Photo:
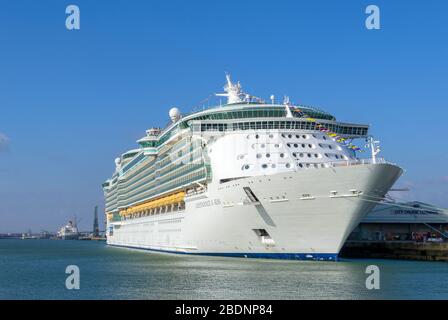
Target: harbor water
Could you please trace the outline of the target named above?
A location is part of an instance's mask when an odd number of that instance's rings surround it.
[[[211,257],[154,253],[107,246],[104,242],[90,241],[18,240],[0,240],[0,299],[448,299],[448,264],[443,262],[430,262],[383,260],[345,259],[339,262],[315,262]],[[68,276],[65,272],[68,265],[77,265],[80,271],[80,290],[68,290],[65,285]],[[380,271],[380,289],[366,289],[366,267],[370,265],[377,265]]]

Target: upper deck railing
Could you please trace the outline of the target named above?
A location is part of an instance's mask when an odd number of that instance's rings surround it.
[[[392,164],[381,157],[381,158],[377,158],[374,160],[370,158],[366,159],[343,160],[327,163],[328,164],[332,167],[341,167],[358,165],[377,164],[382,164],[387,163]]]
[[[305,130],[318,131],[319,129],[315,122],[302,118],[287,118],[274,117],[270,118],[235,119],[209,120],[193,120],[189,123],[194,133],[205,132],[222,132],[248,130],[270,130],[274,129],[285,130]],[[324,123],[330,130],[346,137],[358,138],[361,137],[367,137],[369,125],[343,123],[327,120],[322,120],[318,122]]]

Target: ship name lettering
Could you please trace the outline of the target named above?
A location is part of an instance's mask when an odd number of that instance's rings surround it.
[[[210,199],[205,201],[199,202],[196,204],[196,208],[200,208],[207,207],[211,206],[220,205],[221,203],[220,199]]]

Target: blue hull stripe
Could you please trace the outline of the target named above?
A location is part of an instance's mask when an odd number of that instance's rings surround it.
[[[273,259],[296,260],[326,261],[338,261],[338,253],[241,253],[237,252],[233,253],[217,252],[208,253],[200,252],[189,252],[179,251],[165,250],[145,248],[129,246],[108,244],[109,246],[118,247],[128,248],[141,250],[175,254],[197,255],[208,256],[236,257],[241,258],[250,258]]]

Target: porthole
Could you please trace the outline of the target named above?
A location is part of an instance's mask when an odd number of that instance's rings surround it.
[[[324,139],[322,140],[327,140],[326,136],[321,137]]]
[[[289,133],[288,138],[292,138],[292,135],[290,134]]]
[[[317,168],[318,168],[318,164],[314,164],[314,167]]]
[[[284,158],[284,153],[280,153],[280,157],[283,158]]]
[[[294,144],[294,147],[297,148],[298,148],[298,144]]]
[[[318,153],[314,154],[315,158],[318,158],[320,156],[317,154]]]
[[[305,148],[306,145],[304,144],[300,145],[303,147],[301,148]]]
[[[306,135],[302,135],[303,140],[304,139],[307,139],[307,136]]]
[[[304,157],[304,154],[302,153],[301,152],[299,156],[301,157]]]
[[[300,163],[297,165],[301,168],[303,168],[303,164],[301,163]]]
[[[284,166],[287,168],[290,168],[291,164],[290,166],[290,163],[288,163]]]
[[[257,154],[256,156],[258,159],[262,157],[262,155],[261,154]]]
[[[329,147],[327,148],[332,149],[332,146],[330,145],[327,146]]]
[[[285,134],[282,133],[281,135],[284,139],[285,138]]]
[[[274,137],[273,134],[269,134],[269,138],[273,138]]]
[[[274,146],[275,148],[279,148],[280,147],[279,144],[275,144]]]
[[[262,167],[264,169],[265,169],[269,166],[267,164],[263,164]]]
[[[259,135],[257,133],[255,136],[256,139],[259,139]]]
[[[300,138],[300,135],[296,135],[296,138]]]
[[[246,164],[246,166],[245,164],[242,168],[242,170],[247,170],[251,167],[250,166]]]
[[[313,147],[312,144],[308,144],[308,147],[311,148]]]
[[[295,152],[291,155],[293,155],[293,157],[297,157],[297,154]]]
[[[261,146],[260,144],[261,148],[265,148],[265,144],[261,144]]]
[[[276,165],[274,164],[271,165],[272,168],[276,168]]]
[[[266,155],[266,158],[269,158],[270,156],[270,154],[268,152]]]
[[[290,149],[291,145],[290,143],[289,143],[287,143],[287,147],[289,147]]]
[[[308,168],[311,166],[309,165],[311,164],[307,163],[306,166]]]
[[[310,159],[312,155],[311,154],[311,153],[308,153],[307,155]]]

